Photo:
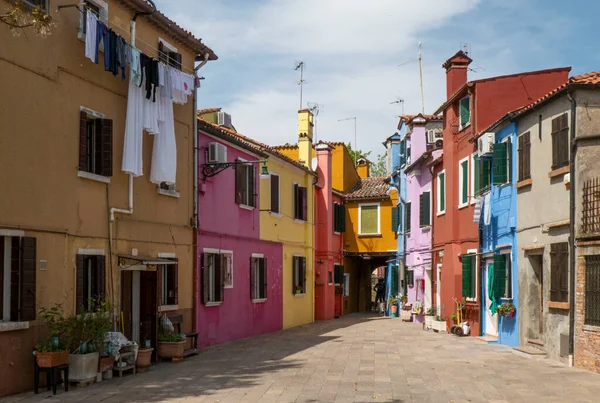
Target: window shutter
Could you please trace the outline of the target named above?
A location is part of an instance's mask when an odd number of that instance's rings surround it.
[[[407,233],[411,231],[411,203],[406,203],[406,208],[405,212],[406,216],[405,218],[406,224],[406,231]]]
[[[203,303],[206,304],[209,302],[210,289],[209,291],[210,284],[209,277],[209,253],[201,253],[202,269],[202,279]]]
[[[339,204],[335,203],[334,202],[333,217],[333,226],[334,232],[339,232],[341,222],[340,221],[340,208]]]
[[[81,171],[85,171],[88,169],[87,166],[87,113],[84,111],[80,111],[80,122],[79,145],[79,160],[78,169]]]
[[[301,265],[301,275],[300,279],[302,282],[302,284],[304,292],[305,293],[307,292],[306,285],[306,259],[305,257],[301,257],[300,259]]]
[[[446,200],[445,193],[445,173],[441,173],[438,179],[440,181],[440,185],[439,190],[440,188],[439,195],[440,211],[445,211],[445,198]]]
[[[30,237],[22,237],[20,240],[20,266],[21,270],[20,279],[20,290],[19,288],[20,303],[18,307],[19,311],[18,317],[19,321],[27,321],[34,320],[36,316],[36,238]]]
[[[422,226],[424,225],[424,194],[421,194],[419,197],[419,225]]]
[[[460,101],[460,124],[463,126],[469,122],[470,120],[470,111],[469,98],[465,98]]]
[[[568,302],[568,293],[569,289],[568,282],[568,242],[560,244],[560,257],[559,261],[560,263],[559,296],[561,302]]]
[[[482,160],[477,158],[473,158],[474,180],[474,193],[476,193],[472,196],[478,195],[480,194],[483,188],[481,178],[482,180]]]
[[[163,273],[166,269],[166,265],[157,265],[157,274],[158,278],[157,283],[158,293],[157,291],[158,297],[158,305],[165,305],[163,302],[163,280],[164,278]],[[166,302],[166,297],[165,300]]]
[[[267,298],[268,281],[267,278],[267,258],[264,258],[260,260],[260,268],[262,280],[263,280],[261,284],[262,286],[261,294],[261,298]]]
[[[392,215],[392,232],[396,233],[397,231],[398,233],[399,219],[399,207],[393,207],[391,217]]]
[[[167,290],[172,290],[173,294],[168,295],[167,301],[169,305],[178,305],[178,264],[173,264],[175,265],[170,265],[166,266],[167,271],[168,269],[169,274],[167,277]]]
[[[559,139],[561,120],[561,116],[552,120],[552,132],[551,136],[552,138],[552,169],[559,167]]]
[[[558,151],[559,157],[559,166],[564,166],[568,165],[569,161],[569,131],[568,116],[566,113],[561,116],[561,127],[559,137]]]
[[[300,269],[299,258],[295,256],[294,255],[292,262],[292,277],[291,275],[292,281],[291,280],[292,286],[292,292],[293,296],[295,294],[296,286],[295,280],[296,276],[296,273],[298,273],[298,280],[300,280]]]
[[[169,61],[169,65],[179,70],[182,70],[182,56],[180,53],[174,52],[168,52]]]
[[[529,179],[531,176],[530,165],[531,167],[531,151],[530,132],[528,132],[523,135],[524,141],[523,139],[524,145],[524,152],[523,171],[523,175],[524,173],[523,179]]]
[[[98,119],[96,126],[96,166],[95,173],[108,177],[112,176],[113,171],[112,168],[112,156],[113,148],[112,144],[113,130],[113,121],[109,119]]]
[[[79,314],[84,306],[84,286],[85,288],[84,280],[84,276],[85,264],[84,255],[76,255],[76,312]]]
[[[429,191],[423,193],[422,207],[424,212],[423,215],[424,222],[423,226],[428,226],[432,223],[430,221],[431,213],[430,209],[431,205],[431,196],[430,198],[431,192]]]
[[[98,298],[102,300],[106,298],[106,256],[96,256],[96,266],[97,272],[96,277],[98,286],[97,291],[98,289]]]
[[[393,296],[397,295],[399,289],[398,284],[399,267],[398,265],[394,265],[391,269],[391,286],[390,295]]]
[[[293,199],[294,213],[294,217],[295,219],[299,219],[300,215],[299,214],[299,185],[294,183],[293,188]]]
[[[501,298],[505,296],[506,290],[506,255],[500,254],[494,256],[494,286],[495,294],[497,298]]]
[[[215,270],[215,284],[216,290],[215,294],[219,296],[216,300],[221,302],[224,301],[224,293],[225,271],[224,266],[222,263],[223,260],[225,260],[223,256],[219,254],[216,255],[217,263]]]
[[[256,167],[253,165],[249,166],[247,166],[249,176],[249,188],[248,193],[249,191],[248,198],[249,206],[254,207],[256,207],[256,194],[257,196],[256,187]]]
[[[280,209],[279,204],[279,176],[275,175],[271,175],[270,177],[271,181],[271,212],[275,213],[279,213]]]
[[[252,300],[256,299],[255,292],[255,286],[256,280],[255,275],[256,277],[255,263],[255,259],[257,258],[251,257],[250,258],[250,296],[251,300]]]
[[[493,184],[503,184],[507,182],[507,143],[495,143],[493,146],[493,165],[492,169],[493,175]]]
[[[307,202],[307,188],[305,187],[300,187],[301,199],[301,218],[303,221],[307,221],[307,211],[308,207]]]
[[[466,298],[469,297],[469,298],[473,297],[472,292],[471,275],[472,275],[471,271],[474,269],[471,264],[471,260],[469,255],[462,255],[462,296]]]
[[[242,204],[243,200],[244,185],[243,184],[245,177],[244,173],[245,169],[244,170],[244,165],[238,164],[235,167],[235,204]],[[239,160],[236,161],[239,162]]]
[[[513,158],[512,153],[512,140],[510,137],[507,139],[506,146],[506,152],[507,156],[505,165],[506,167],[506,182],[511,184],[512,180],[512,172],[513,174],[512,161]]]
[[[461,174],[462,176],[462,180],[461,199],[462,203],[467,203],[468,201],[469,176],[468,175],[468,161],[464,161],[461,165],[462,170]]]
[[[346,209],[345,205],[341,205],[340,203],[339,207],[340,225],[340,231],[338,232],[345,232],[346,228]]]
[[[522,135],[518,137],[517,153],[518,163],[518,181],[520,181],[524,180],[524,135]]]

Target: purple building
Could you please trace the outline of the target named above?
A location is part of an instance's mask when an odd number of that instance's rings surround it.
[[[432,299],[432,286],[434,281],[431,269],[431,232],[432,214],[437,213],[432,211],[432,176],[429,163],[442,155],[442,116],[436,116],[419,114],[411,117],[407,123],[406,150],[406,166],[405,170],[406,182],[406,267],[404,278],[405,289],[409,304],[413,305],[413,312],[421,307],[421,314],[436,304]],[[414,315],[414,321],[422,321],[423,317],[419,315]]]

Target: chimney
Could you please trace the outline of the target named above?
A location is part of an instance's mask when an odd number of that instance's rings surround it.
[[[299,160],[309,168],[311,168],[312,154],[313,128],[314,125],[313,120],[313,113],[306,109],[298,110],[298,134]]]
[[[360,157],[357,161],[357,172],[360,178],[366,178],[370,176],[370,166],[371,162],[367,159],[363,157]]]
[[[447,100],[460,88],[467,83],[467,70],[472,60],[470,57],[462,51],[459,51],[441,66],[446,69]]]
[[[316,193],[320,199],[316,202],[319,203],[319,208],[317,209],[318,221],[323,224],[325,231],[323,238],[326,239],[327,250],[332,250],[332,237],[329,235],[333,233],[333,208],[334,210],[332,191],[332,148],[327,144],[321,141],[315,145],[317,162],[318,184],[322,191]]]

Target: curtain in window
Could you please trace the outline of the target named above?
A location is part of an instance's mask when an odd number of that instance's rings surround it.
[[[377,221],[378,211],[378,206],[362,206],[360,210],[361,218],[361,227],[360,234],[373,234],[377,233],[378,229]]]

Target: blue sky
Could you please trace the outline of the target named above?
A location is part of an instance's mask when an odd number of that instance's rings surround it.
[[[417,57],[419,41],[423,43],[423,61],[426,113],[432,113],[445,99],[445,73],[440,64],[459,49],[463,41],[470,44],[474,71],[469,72],[469,80],[504,74],[572,65],[572,75],[600,69],[600,47],[596,46],[600,31],[597,17],[600,13],[600,2],[588,0],[324,0],[156,0],[157,8],[199,37],[218,54],[219,60],[207,64],[200,72],[205,78],[199,91],[199,107],[221,107],[232,116],[233,123],[239,132],[272,145],[296,142],[297,113],[299,102],[298,73],[293,70],[295,59],[306,63],[304,100],[323,105],[317,121],[318,139],[337,141],[353,141],[352,122],[337,122],[342,118],[357,116],[358,147],[375,155],[384,152],[381,142],[395,131],[401,106],[389,103],[399,98],[404,99],[404,113],[420,112],[421,106]]]

